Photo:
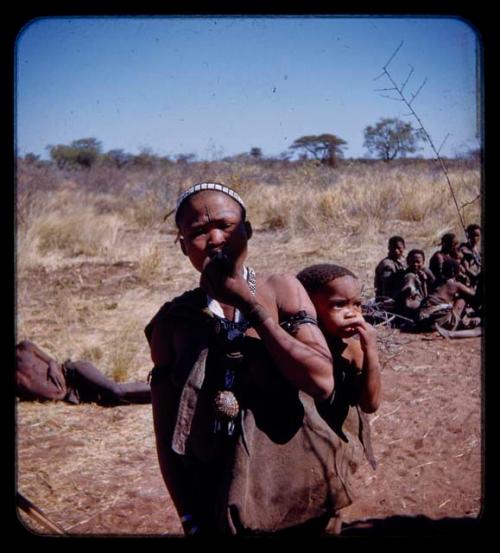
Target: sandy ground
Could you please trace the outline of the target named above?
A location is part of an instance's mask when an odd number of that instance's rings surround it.
[[[378,334],[382,365],[383,399],[380,409],[370,417],[377,468],[375,472],[366,461],[355,475],[356,502],[343,512],[346,524],[374,518],[423,515],[432,519],[478,517],[482,503],[482,346],[481,337],[448,341],[435,334],[411,334],[380,326]],[[181,528],[160,474],[156,456],[150,404],[104,408],[94,404],[70,405],[63,403],[18,402],[16,406],[15,461],[18,490],[67,533],[73,535],[180,535]],[[24,335],[18,338],[30,338],[61,360],[71,353],[77,358],[78,347],[95,335],[106,352],[110,325],[118,325],[133,311],[139,326],[145,324],[163,301],[195,282],[184,259],[177,259],[158,285],[143,286],[137,276],[135,264],[75,263],[72,268],[37,269],[26,273],[18,286],[18,315]],[[279,245],[259,261],[258,270],[278,264],[285,269],[299,267],[317,251],[308,251],[307,245],[287,255],[287,244]],[[72,327],[56,318],[60,289],[73,293],[80,303],[71,307],[76,311]],[[130,378],[145,380],[150,367],[145,341],[139,336],[141,345],[137,355],[137,370]],[[29,532],[46,532],[37,522],[20,511],[18,517]],[[262,247],[267,237],[258,235],[255,240]],[[359,275],[366,267],[354,267]]]

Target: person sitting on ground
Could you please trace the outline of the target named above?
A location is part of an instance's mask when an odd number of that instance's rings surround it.
[[[316,264],[308,267],[299,272],[297,277],[307,291],[316,309],[319,326],[326,338],[333,360],[335,388],[333,396],[328,400],[317,403],[319,412],[341,438],[352,445],[354,451],[361,445],[370,464],[375,469],[376,464],[371,443],[370,424],[366,413],[374,413],[380,405],[381,391],[381,380],[375,328],[364,319],[361,308],[361,286],[356,276],[349,269],[333,264]],[[353,454],[350,463],[351,470],[355,472],[361,459]]]
[[[469,224],[466,229],[467,241],[459,245],[459,249],[463,256],[461,262],[464,268],[464,270],[470,281],[472,287],[476,287],[481,279],[481,250],[480,246],[481,236],[481,227],[476,224]]]
[[[51,357],[30,340],[23,340],[16,345],[16,371],[15,375],[16,389],[16,395],[22,400],[36,400],[40,401],[55,400],[61,400],[73,404],[78,404],[84,402],[94,402],[104,406],[113,406],[134,403],[144,404],[151,403],[151,392],[149,384],[140,382],[120,383],[111,380],[104,375],[90,362],[83,360],[72,361],[68,360],[61,364]]]
[[[463,255],[459,248],[459,241],[455,233],[445,233],[441,239],[441,249],[435,252],[431,257],[429,261],[429,268],[436,279],[440,281],[444,279],[443,270],[443,264],[445,260],[450,259],[454,260],[458,262],[460,271],[456,278],[466,285],[470,287],[470,281],[467,276],[464,268],[462,264]]]
[[[256,274],[246,261],[252,230],[242,198],[224,184],[204,182],[194,185],[180,195],[175,212],[180,247],[200,276],[199,286],[164,304],[144,329],[154,365],[151,379],[154,427],[161,473],[187,535],[248,535],[319,534],[326,530],[335,531],[338,511],[351,503],[352,493],[347,479],[349,456],[345,451],[349,447],[318,413],[315,402],[331,397],[335,386],[332,357],[325,339],[317,325],[315,308],[301,283],[291,274]]]
[[[412,318],[417,313],[423,299],[427,297],[429,293],[433,288],[435,280],[433,273],[425,266],[425,253],[419,249],[412,249],[407,256],[407,268],[404,273],[401,289],[396,299],[396,310],[403,315]]]
[[[444,260],[441,270],[442,277],[436,281],[433,291],[422,301],[417,318],[418,330],[436,330],[436,325],[445,330],[454,331],[462,329],[469,329],[480,325],[480,319],[470,316],[466,308],[475,302],[475,291],[458,280],[460,273],[460,265],[456,260],[449,258]]]
[[[401,288],[402,281],[401,280],[406,268],[406,261],[404,257],[405,243],[404,239],[399,236],[392,236],[388,242],[388,253],[386,257],[380,261],[376,267],[374,281],[375,297],[377,301],[386,301],[388,308],[393,304]]]

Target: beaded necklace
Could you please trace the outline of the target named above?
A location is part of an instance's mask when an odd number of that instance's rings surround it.
[[[227,436],[233,436],[236,420],[240,411],[240,406],[234,391],[234,387],[237,371],[242,368],[243,356],[239,346],[241,339],[250,326],[239,311],[239,321],[233,321],[216,315],[215,330],[218,339],[227,346],[221,361],[224,366],[224,376],[222,388],[216,392],[213,402],[214,414],[214,433],[224,432]],[[246,277],[247,283],[254,296],[256,292],[256,282],[255,271],[250,267],[246,267]]]

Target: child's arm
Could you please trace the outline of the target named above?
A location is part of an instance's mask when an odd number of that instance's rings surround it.
[[[358,351],[353,357],[355,363],[361,371],[358,393],[358,403],[362,410],[367,413],[371,413],[376,411],[380,405],[381,391],[381,385],[380,366],[376,338],[376,332],[373,326],[362,319],[356,325],[359,336]]]

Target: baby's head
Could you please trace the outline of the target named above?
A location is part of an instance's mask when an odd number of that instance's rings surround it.
[[[226,254],[235,264],[241,264],[246,257],[248,240],[252,234],[251,224],[246,220],[246,207],[240,196],[233,190],[219,183],[200,183],[191,187],[181,194],[178,200],[175,215],[175,220],[179,230],[180,245],[183,253],[188,256],[193,266],[201,272],[208,257],[212,257],[219,253]]]
[[[361,286],[356,276],[347,268],[332,264],[318,264],[305,268],[296,276],[308,293],[316,309],[320,327],[327,336],[337,336],[343,338],[350,337],[357,333],[356,326],[363,319],[361,309]]]

